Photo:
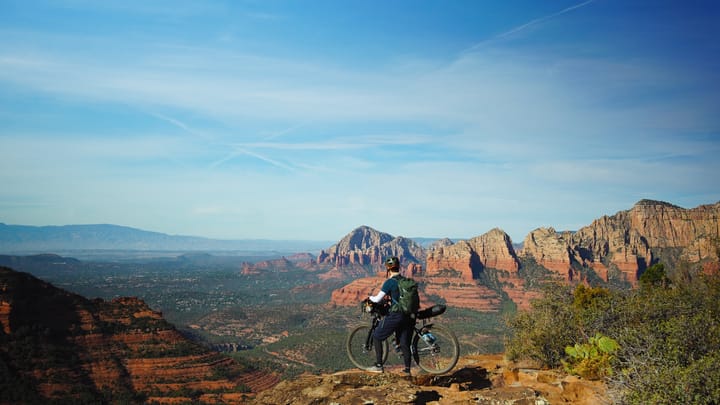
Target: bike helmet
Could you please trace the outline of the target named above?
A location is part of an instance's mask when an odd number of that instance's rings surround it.
[[[392,257],[388,257],[385,261],[385,265],[388,270],[395,269],[399,269],[399,258],[395,256],[390,256]]]

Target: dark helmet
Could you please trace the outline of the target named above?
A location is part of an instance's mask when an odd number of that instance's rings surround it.
[[[400,263],[399,258],[395,256],[390,256],[392,257],[388,257],[385,261],[385,265],[387,269],[399,269]]]

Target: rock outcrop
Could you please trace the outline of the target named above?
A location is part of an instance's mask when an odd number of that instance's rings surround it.
[[[692,209],[686,209],[663,202],[647,200],[642,200],[629,210],[619,212],[611,216],[604,216],[573,233],[569,232],[557,233],[553,228],[540,228],[533,231],[526,237],[520,254],[532,257],[541,265],[561,275],[567,280],[572,280],[578,266],[593,269],[601,279],[608,281],[609,268],[616,268],[625,280],[635,286],[642,271],[656,260],[656,253],[664,249],[676,249],[680,251],[680,258],[692,263],[718,263],[717,242],[720,237],[720,203],[705,205]]]
[[[445,270],[453,269],[460,272],[463,280],[473,280],[478,278],[480,272],[485,268],[490,268],[515,272],[519,270],[519,263],[509,236],[498,227],[484,234],[465,241],[463,240],[451,245],[437,246],[427,254],[426,264],[428,276],[440,274]]]
[[[438,296],[449,306],[455,308],[464,308],[487,312],[495,312],[500,310],[502,298],[497,292],[475,281],[467,281],[453,277],[427,277],[422,279],[420,287],[428,297]]]
[[[537,280],[531,280],[526,271],[521,271],[521,261],[534,262],[551,272],[548,277],[573,282],[586,282],[593,273],[602,282],[619,281],[635,285],[645,268],[658,260],[659,252],[670,249],[679,252],[679,259],[692,263],[700,263],[707,272],[719,271],[718,244],[720,237],[720,203],[688,209],[657,201],[642,200],[629,210],[600,218],[574,232],[567,231],[559,232],[550,227],[535,229],[527,235],[520,250],[516,252],[509,235],[497,228],[476,237],[454,243],[448,239],[437,240],[425,251],[401,238],[395,238],[367,227],[358,228],[318,258],[319,262],[329,262],[335,265],[338,279],[343,272],[342,266],[355,263],[379,264],[384,256],[395,255],[403,257],[413,266],[404,272],[425,281],[425,295],[436,296],[460,306],[468,307],[475,297],[484,297],[476,305],[480,308],[494,308],[494,303],[502,293],[522,308],[527,308],[531,299],[539,295],[529,284],[537,284]],[[332,302],[339,305],[348,305],[353,297],[363,294],[357,288],[364,285],[352,283],[342,288],[342,293],[333,294]],[[439,284],[448,288],[434,288]]]
[[[501,355],[473,355],[461,358],[454,371],[447,375],[436,376],[421,374],[406,378],[400,375],[400,370],[389,370],[382,374],[374,374],[352,370],[324,375],[303,374],[294,380],[283,381],[274,387],[257,395],[250,403],[259,405],[292,404],[300,405],[321,404],[430,404],[530,404],[541,405],[567,403],[586,405],[609,403],[606,386],[602,382],[584,380],[554,371],[523,368],[519,365],[505,361]]]
[[[424,249],[412,240],[401,236],[395,237],[366,226],[361,226],[352,231],[337,243],[319,254],[317,260],[317,264],[331,264],[339,268],[347,266],[367,266],[374,267],[378,270],[383,268],[382,263],[387,256],[398,256],[404,265],[411,263],[420,263],[424,261]]]
[[[339,289],[333,291],[331,297],[330,303],[334,305],[343,306],[350,306],[359,305],[361,301],[368,297],[368,296],[376,293],[384,281],[384,277],[379,274],[377,276],[371,277],[365,277],[353,280],[353,281]]]
[[[40,403],[54,400],[60,402],[109,402],[109,394],[113,399],[124,398],[131,403],[152,402],[164,403],[185,402],[214,403],[242,403],[252,390],[265,389],[279,381],[278,375],[263,373],[261,387],[242,377],[247,373],[255,373],[230,358],[187,340],[157,312],[148,307],[143,301],[132,297],[118,298],[109,302],[100,299],[90,300],[57,288],[30,275],[0,267],[0,354],[7,367],[5,376],[16,382],[12,386],[0,385],[0,397],[17,399],[21,402]]]
[[[524,240],[522,252],[520,253],[534,258],[537,263],[547,269],[560,275],[566,280],[572,280],[572,269],[571,267],[574,257],[572,253],[569,249],[569,241],[565,240],[571,236],[567,233],[558,233],[552,228],[539,228],[530,232]]]

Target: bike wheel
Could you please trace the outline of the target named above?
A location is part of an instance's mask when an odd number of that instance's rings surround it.
[[[457,363],[460,354],[458,341],[453,332],[440,326],[433,325],[429,332],[435,337],[434,342],[430,343],[421,338],[418,334],[413,335],[412,348],[414,360],[421,369],[430,374],[442,374],[451,370]]]
[[[374,365],[376,361],[376,357],[373,345],[373,340],[370,334],[371,330],[369,326],[359,326],[350,333],[346,341],[346,350],[349,358],[354,365],[361,369],[365,369]],[[386,339],[383,343],[383,363],[387,360],[388,352],[388,343]]]

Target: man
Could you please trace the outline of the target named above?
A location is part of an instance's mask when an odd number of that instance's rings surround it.
[[[385,264],[388,276],[377,295],[368,297],[373,303],[381,303],[383,299],[388,300],[392,303],[390,307],[389,312],[381,321],[379,325],[375,330],[373,336],[373,340],[376,356],[376,365],[368,368],[367,371],[379,373],[384,372],[382,363],[383,353],[383,347],[382,342],[393,334],[397,337],[403,357],[405,367],[404,371],[408,376],[410,372],[411,357],[410,350],[410,341],[414,324],[414,319],[402,312],[397,304],[400,296],[400,291],[398,283],[400,276],[400,265],[398,257],[393,256],[386,259]]]

